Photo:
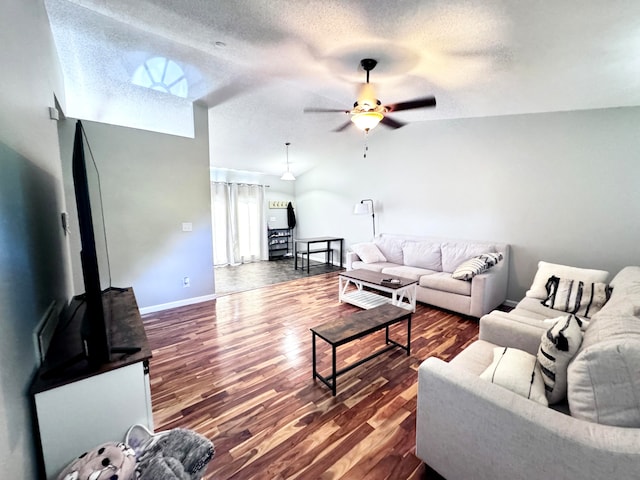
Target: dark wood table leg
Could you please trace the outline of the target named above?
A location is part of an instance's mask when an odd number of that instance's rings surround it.
[[[316,364],[316,336],[315,332],[312,331],[312,360],[313,378],[314,382],[317,375]]]
[[[332,344],[332,379],[333,377],[332,384],[332,392],[333,396],[336,396],[337,386],[337,382],[336,361],[336,346]]]

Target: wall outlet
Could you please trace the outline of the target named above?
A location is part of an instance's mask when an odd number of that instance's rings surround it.
[[[193,224],[190,222],[183,222],[182,225],[182,231],[185,232],[191,232],[193,229]]]
[[[186,277],[183,277],[183,287],[186,288],[190,287],[190,278],[188,276],[184,276]]]

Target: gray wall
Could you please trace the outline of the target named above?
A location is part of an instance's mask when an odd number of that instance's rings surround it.
[[[370,239],[372,234],[371,217],[352,215],[354,204],[365,197],[376,200],[377,232],[423,234],[461,238],[503,241],[513,245],[508,298],[515,301],[520,299],[531,282],[539,260],[607,270],[614,274],[625,265],[640,264],[638,241],[640,237],[640,162],[638,156],[640,149],[640,107],[425,122],[411,124],[399,130],[381,130],[370,134],[368,158],[347,152],[303,175],[296,182],[296,200],[301,220],[299,224],[301,236],[344,235],[347,244]]]
[[[165,304],[176,304],[194,298],[211,296],[214,292],[209,175],[207,110],[201,107],[194,107],[196,135],[194,139],[86,121],[82,121],[100,176],[112,285],[118,287],[133,287],[140,308],[155,307]],[[72,224],[71,245],[75,292],[84,292],[79,257],[80,248],[70,163],[75,121],[68,120],[60,123],[60,140],[67,196],[68,211]],[[189,233],[182,230],[182,223],[192,223],[193,230]],[[189,277],[191,286],[183,288],[183,277]]]
[[[3,478],[28,479],[37,478],[35,455],[28,390],[36,365],[33,332],[37,324],[51,304],[64,305],[70,293],[70,277],[68,273],[68,251],[59,219],[60,212],[64,210],[64,198],[56,122],[49,119],[48,108],[54,106],[54,94],[63,95],[61,77],[43,3],[9,0],[0,3],[0,63],[3,67],[0,87],[0,462]]]

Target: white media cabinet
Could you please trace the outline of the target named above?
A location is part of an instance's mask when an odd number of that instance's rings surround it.
[[[60,470],[82,453],[108,441],[123,441],[127,430],[134,424],[142,424],[153,432],[153,420],[151,404],[148,363],[151,353],[133,292],[131,288],[119,290],[115,289],[105,293],[113,296],[114,313],[110,330],[112,346],[139,347],[140,351],[130,354],[113,354],[114,360],[92,371],[84,359],[76,363],[69,360],[78,355],[77,349],[81,346],[79,335],[80,325],[73,318],[55,335],[45,362],[40,368],[31,389],[35,413],[41,468],[46,479],[55,479]],[[78,318],[82,318],[82,304],[76,312],[73,301],[68,309]]]

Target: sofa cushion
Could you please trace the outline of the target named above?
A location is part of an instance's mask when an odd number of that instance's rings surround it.
[[[600,310],[608,300],[611,294],[611,287],[604,283],[587,283],[577,280],[561,278],[554,275],[549,278],[546,285],[547,296],[542,302],[542,304],[553,309],[567,312],[589,318]]]
[[[480,244],[460,242],[445,242],[441,244],[442,266],[442,271],[452,273],[461,263],[470,258],[485,253],[495,252],[495,246],[487,244]]]
[[[516,305],[516,308],[512,312],[520,315],[529,317],[533,319],[537,319],[541,321],[547,319],[559,317],[559,312],[543,305],[540,300],[532,297],[525,297]]]
[[[583,337],[581,327],[581,321],[574,315],[568,315],[551,320],[555,323],[542,336],[537,358],[541,368],[542,377],[544,382],[547,399],[550,404],[558,403],[566,398],[567,382],[567,368],[570,361],[577,352],[582,342]]]
[[[475,276],[486,271],[497,264],[501,260],[503,259],[503,254],[499,252],[493,253],[486,253],[471,258],[461,263],[454,271],[451,276],[455,279],[470,281]]]
[[[351,250],[357,254],[364,263],[369,263],[386,262],[387,258],[382,254],[377,245],[371,242],[367,242],[365,243],[361,243],[355,244],[351,246]]]
[[[587,269],[540,261],[538,264],[538,268],[531,286],[525,295],[529,297],[537,298],[543,301],[547,296],[546,286],[548,279],[552,276],[571,279],[591,283],[606,282],[610,273],[602,270]]]
[[[546,406],[548,405],[540,369],[535,356],[525,351],[513,348],[503,347],[495,347],[493,351],[493,361],[489,366],[479,377],[508,389],[517,394]]]
[[[374,242],[387,260],[389,262],[401,265],[404,264],[403,255],[403,247],[405,240],[401,238],[383,236],[375,239]]]
[[[393,263],[388,262],[384,262],[372,263],[368,264],[361,261],[354,261],[352,264],[352,269],[354,270],[361,269],[368,270],[376,272],[380,272],[386,268],[396,267],[397,265]]]
[[[462,295],[469,296],[471,295],[471,283],[466,281],[459,280],[452,278],[451,274],[444,272],[436,272],[430,275],[424,275],[419,278],[419,286],[441,291]]]
[[[607,304],[607,309],[615,308],[615,303],[623,300],[627,307],[632,306],[631,314],[640,318],[640,266],[627,266],[620,271],[612,280],[610,285],[616,292]]]
[[[602,309],[592,317],[589,327],[585,331],[582,346],[568,368],[568,387],[567,396],[572,416],[597,423],[625,427],[640,427],[640,267],[627,267],[612,280],[613,290],[611,299]]]
[[[634,338],[627,340],[617,339],[601,342],[596,345],[581,350],[568,368],[568,384],[567,395],[571,416],[596,423],[614,426],[640,428],[640,340]]]
[[[383,268],[382,273],[401,277],[418,281],[422,276],[430,276],[433,274],[438,273],[431,270],[416,267],[404,266],[394,266],[396,265]]]
[[[408,266],[423,268],[435,271],[442,271],[441,251],[441,247],[440,243],[422,242],[413,242],[407,241],[403,247],[403,263]]]

